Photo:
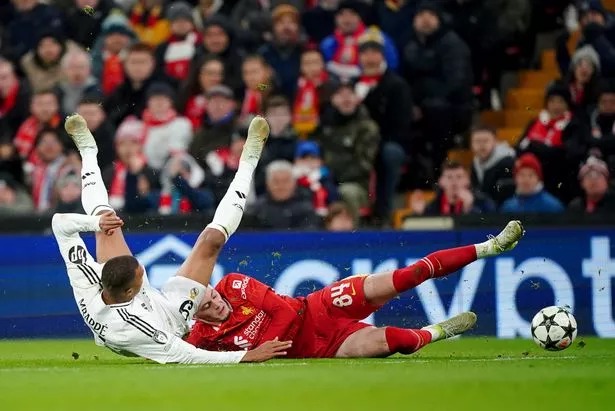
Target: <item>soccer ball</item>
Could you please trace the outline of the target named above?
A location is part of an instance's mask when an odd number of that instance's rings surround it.
[[[545,349],[551,351],[559,351],[571,346],[577,334],[577,324],[576,320],[569,310],[563,307],[555,306],[550,306],[540,310],[532,319],[531,328],[532,336],[536,344]]]

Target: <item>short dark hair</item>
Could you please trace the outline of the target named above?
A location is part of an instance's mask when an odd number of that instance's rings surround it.
[[[48,134],[52,134],[56,136],[56,138],[60,144],[64,145],[65,142],[61,134],[61,131],[56,128],[45,126],[38,132],[35,138],[34,143],[34,147],[37,147],[44,136]]]
[[[334,218],[345,214],[349,216],[350,218],[354,218],[353,213],[349,207],[345,202],[340,201],[332,203],[329,207],[328,213],[324,220],[325,227],[329,226]]]
[[[139,42],[131,45],[128,49],[128,54],[132,53],[141,52],[149,54],[153,57],[154,57],[154,49],[149,45],[145,43]]]
[[[53,95],[59,102],[59,97],[57,92],[56,91],[52,89],[47,88],[45,89],[41,89],[36,91],[32,94],[32,98],[33,98],[37,96],[48,95]]]
[[[274,95],[265,100],[265,101],[263,109],[263,112],[267,113],[266,112],[271,109],[281,107],[285,107],[290,108],[290,103],[286,97],[282,95]]]
[[[486,132],[494,136],[494,137],[498,135],[495,128],[485,124],[480,123],[475,125],[471,128],[471,135],[478,132]]]
[[[102,270],[101,282],[105,290],[112,296],[116,296],[127,289],[134,280],[136,276],[136,271],[139,266],[138,260],[133,255],[125,255],[112,258],[105,263]]]
[[[465,168],[460,162],[446,159],[443,163],[441,169],[442,174],[444,171],[451,170],[464,169],[465,171]]]

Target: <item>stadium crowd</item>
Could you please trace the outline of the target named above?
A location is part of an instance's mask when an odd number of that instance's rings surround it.
[[[389,223],[397,192],[418,189],[437,189],[433,201],[419,198],[412,202],[415,215],[449,215],[502,212],[615,212],[615,198],[609,186],[615,171],[615,21],[599,1],[515,0],[398,0],[375,1],[343,0],[205,0],[181,1],[147,0],[13,0],[0,4],[0,215],[80,211],[80,160],[63,129],[63,117],[75,111],[84,116],[98,143],[100,163],[113,207],[126,213],[178,214],[213,210],[236,172],[248,122],[256,113],[267,116],[272,132],[260,162],[248,211],[264,227],[281,229],[325,226],[332,230],[350,230],[362,223],[381,225]],[[561,77],[547,87],[544,106],[512,147],[496,138],[496,131],[475,121],[481,109],[498,109],[501,73],[534,66],[537,33],[563,31],[556,44]],[[583,31],[574,54],[566,48],[565,11]],[[469,146],[474,155],[470,170],[446,158],[450,148]]]

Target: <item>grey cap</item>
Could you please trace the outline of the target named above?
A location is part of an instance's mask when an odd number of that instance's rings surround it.
[[[601,69],[600,59],[598,54],[592,46],[588,45],[578,49],[573,55],[571,61],[571,67],[575,67],[581,60],[586,60],[590,62],[598,73]]]
[[[217,85],[213,87],[207,91],[206,96],[207,98],[211,98],[215,96],[220,96],[225,97],[229,99],[234,99],[234,94],[232,90],[232,89],[225,85],[220,84],[222,85]]]
[[[186,2],[180,1],[181,2],[176,2],[170,5],[167,11],[167,19],[170,21],[181,19],[187,19],[185,20],[193,21],[192,7]]]

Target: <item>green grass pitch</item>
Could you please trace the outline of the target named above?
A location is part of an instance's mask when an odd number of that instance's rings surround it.
[[[381,411],[396,410],[606,410],[615,408],[615,340],[580,338],[568,350],[552,353],[540,349],[529,340],[500,340],[482,337],[442,342],[429,346],[413,356],[397,356],[385,359],[321,360],[277,360],[268,363],[212,366],[157,365],[143,360],[122,358],[85,340],[0,341],[0,410],[95,410],[106,411],[137,410],[289,410]]]

